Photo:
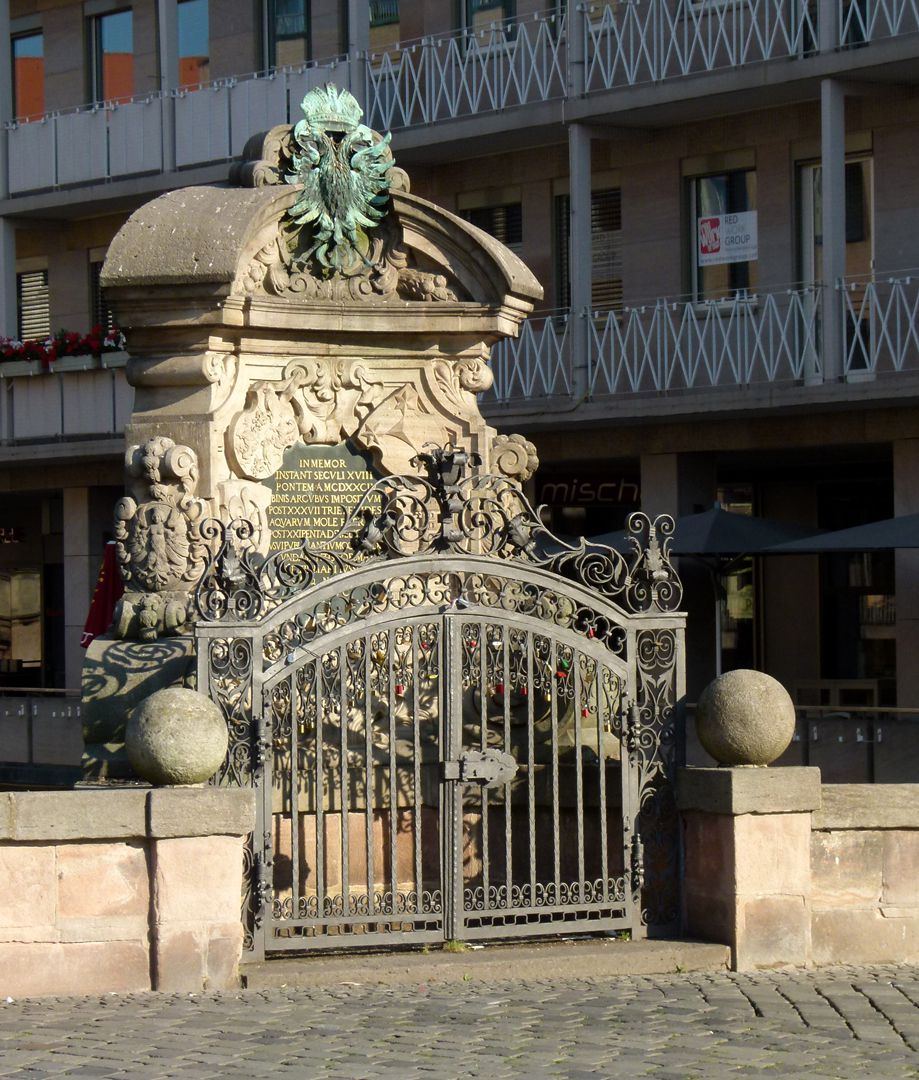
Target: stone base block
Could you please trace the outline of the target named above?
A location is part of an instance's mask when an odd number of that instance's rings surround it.
[[[71,994],[76,995],[142,991],[150,988],[149,956],[145,941],[138,941],[39,943],[12,942],[0,943],[0,996],[22,997]]]
[[[153,982],[155,990],[173,992],[199,992],[204,990],[231,989],[240,986],[238,967],[242,945],[242,924],[238,921],[226,925],[203,924],[195,925],[169,924],[157,928],[157,942],[153,967]]]
[[[919,911],[912,917],[901,914],[891,918],[877,908],[814,910],[812,916],[812,958],[815,965],[843,964],[914,964],[919,962]]]
[[[810,953],[810,913],[804,896],[771,896],[740,898],[737,903],[736,916],[736,935],[734,943],[734,969],[739,971],[788,966],[806,966]]]

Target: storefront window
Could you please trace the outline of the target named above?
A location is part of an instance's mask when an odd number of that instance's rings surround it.
[[[177,11],[179,60],[179,84],[181,88],[193,88],[209,80],[209,35],[208,0],[180,0]]]
[[[756,561],[752,556],[742,555],[719,565],[719,601],[721,612],[721,671],[756,667],[756,620],[757,616]],[[746,483],[720,487],[718,498],[723,508],[730,512],[748,515],[753,515],[753,486]]]
[[[717,174],[691,178],[689,182],[691,265],[692,276],[691,291],[695,301],[730,299],[740,293],[755,289],[757,284],[758,233],[756,187],[756,174],[754,169],[738,169]]]
[[[44,57],[42,32],[15,37],[12,41],[13,87],[13,109],[14,117],[19,120],[27,120],[41,116],[45,112],[44,99]]]
[[[93,56],[92,79],[92,98],[96,102],[129,100],[134,95],[133,41],[133,19],[131,10],[127,10],[94,17],[91,21],[91,40]]]

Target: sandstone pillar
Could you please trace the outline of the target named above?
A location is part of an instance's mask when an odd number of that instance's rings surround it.
[[[734,970],[808,965],[811,955],[811,816],[821,803],[820,772],[815,768],[681,768],[677,781],[677,802],[682,815],[685,859],[684,894],[684,929],[690,936],[730,945]]]

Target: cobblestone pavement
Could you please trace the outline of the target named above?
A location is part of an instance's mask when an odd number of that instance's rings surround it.
[[[709,974],[401,987],[395,990],[355,983],[333,990],[275,990],[195,995],[111,995],[101,998],[0,1001],[0,1076],[112,1078],[296,1077],[336,1080],[523,1078],[653,1077],[657,1080],[710,1080],[722,1077],[919,1077],[919,968],[836,969],[806,974]]]

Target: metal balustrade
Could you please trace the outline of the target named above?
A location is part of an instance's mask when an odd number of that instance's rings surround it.
[[[491,363],[494,380],[492,388],[483,397],[483,403],[491,401],[529,400],[545,398],[570,398],[573,392],[573,377],[571,367],[571,351],[568,334],[569,328],[569,312],[559,314],[536,316],[529,319],[521,325],[518,338],[504,338],[492,348]]]
[[[177,168],[228,160],[241,154],[250,135],[300,118],[299,102],[310,89],[330,81],[350,88],[350,67],[345,57],[320,64],[218,81],[198,88],[148,96],[124,103],[110,103],[54,113],[33,122],[8,125],[10,194],[114,180],[124,176],[162,172],[173,149]],[[174,110],[174,147],[165,146],[170,126],[165,122],[167,110]]]
[[[919,273],[905,276],[872,279],[850,278],[841,284],[844,352],[843,373],[848,378],[894,372],[919,371]]]
[[[583,92],[588,93],[814,54],[818,48],[817,3],[806,0],[616,0],[610,3],[578,5],[580,58],[569,56],[567,16],[543,13],[492,23],[486,30],[465,30],[426,37],[377,53],[342,56],[293,68],[219,80],[202,88],[151,94],[128,101],[50,113],[34,122],[8,124],[10,193],[16,194],[148,173],[226,160],[238,155],[252,133],[299,118],[299,102],[308,90],[329,81],[350,89],[363,85],[368,123],[379,129],[400,129],[563,98],[582,91],[580,66],[583,62]],[[919,0],[837,0],[838,45],[848,47],[919,31]]]
[[[839,43],[841,47],[857,47],[876,40],[919,32],[919,3],[915,0],[838,0]]]
[[[587,323],[587,349],[583,362],[584,386],[577,391],[574,384],[575,363],[571,355],[571,315],[553,315],[527,320],[518,339],[501,341],[492,350],[493,389],[483,402],[531,401],[543,398],[580,396],[596,398],[627,394],[657,394],[713,387],[734,387],[819,380],[821,371],[818,349],[821,296],[818,288],[802,288],[780,292],[740,294],[729,300],[700,303],[685,299],[664,299],[583,316]]]
[[[127,382],[125,374],[126,353],[111,353],[99,360],[88,356],[63,358],[56,363],[54,372],[43,371],[37,363],[11,362],[0,364],[0,443],[45,442],[65,438],[83,438],[121,435],[133,408],[133,389]]]
[[[808,4],[782,0],[624,0],[602,6],[582,5],[585,15],[586,91],[603,90],[674,78],[781,58],[796,57],[815,51],[817,40],[816,19]]]
[[[566,91],[567,69],[565,20],[562,16],[537,14],[530,17],[493,22],[487,30],[465,30],[404,43],[392,51],[369,55],[366,59],[367,112],[371,126],[382,129],[401,128],[563,97]]]

